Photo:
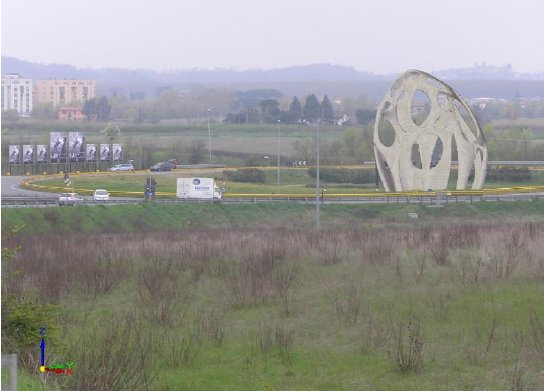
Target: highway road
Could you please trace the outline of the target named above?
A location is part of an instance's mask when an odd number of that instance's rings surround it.
[[[52,196],[51,193],[47,193],[30,190],[23,189],[19,187],[20,184],[23,180],[29,178],[25,176],[2,176],[1,183],[1,197],[40,197],[49,198]]]

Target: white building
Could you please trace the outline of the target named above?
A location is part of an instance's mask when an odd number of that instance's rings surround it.
[[[6,74],[1,81],[2,90],[1,93],[1,103],[3,111],[14,109],[23,117],[29,117],[33,108],[33,85],[31,79],[24,79],[18,74]]]

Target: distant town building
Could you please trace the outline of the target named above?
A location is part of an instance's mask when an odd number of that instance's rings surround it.
[[[16,110],[21,117],[29,117],[33,107],[33,84],[31,79],[22,78],[20,74],[13,73],[11,74],[6,74],[1,81],[2,90],[1,95],[1,100],[2,110]]]
[[[58,118],[59,120],[68,121],[75,121],[82,120],[86,119],[86,117],[83,113],[83,111],[82,107],[72,106],[63,106],[58,109]]]
[[[66,79],[62,80],[52,79],[50,80],[39,80],[35,82],[34,92],[35,104],[47,103],[51,103],[55,106],[64,105],[75,102],[80,102],[82,103],[94,97],[95,95],[95,80],[84,80]]]

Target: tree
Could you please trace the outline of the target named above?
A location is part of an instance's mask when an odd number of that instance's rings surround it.
[[[357,119],[358,124],[366,125],[370,123],[374,120],[376,116],[376,112],[375,110],[363,109],[358,109],[355,114]]]
[[[198,139],[195,139],[190,142],[189,149],[189,163],[192,164],[196,164],[200,163],[205,151],[205,145],[203,141]]]
[[[276,100],[272,99],[261,100],[260,104],[261,108],[262,120],[267,123],[276,123],[280,116],[279,104]]]
[[[11,109],[9,110],[2,111],[1,118],[2,116],[2,121],[7,121],[14,122],[18,120],[19,119],[19,115],[16,109]]]
[[[110,117],[111,106],[108,101],[108,99],[104,96],[103,96],[98,100],[97,104],[98,118],[99,121],[108,121]]]
[[[317,98],[316,98],[315,94],[310,94],[312,95],[307,96],[303,109],[303,118],[311,123],[315,122],[317,120],[321,117],[320,103],[319,103]]]
[[[102,96],[99,100],[95,97],[85,102],[82,110],[84,115],[90,120],[106,121],[110,118],[111,106],[106,97]]]
[[[40,103],[33,106],[33,109],[31,114],[32,118],[41,119],[57,119],[58,115],[58,111],[55,108],[52,103]]]
[[[289,107],[289,110],[288,119],[290,123],[299,123],[302,117],[302,108],[301,104],[297,98],[298,97],[294,97]]]
[[[324,122],[328,124],[332,124],[334,121],[334,113],[332,105],[330,101],[327,96],[328,95],[325,95],[321,104],[321,116]]]
[[[110,143],[114,141],[121,135],[121,130],[119,124],[116,122],[109,122],[100,132]]]

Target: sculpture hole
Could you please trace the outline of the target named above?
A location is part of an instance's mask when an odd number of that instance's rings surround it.
[[[443,144],[440,138],[438,137],[433,150],[430,164],[430,168],[436,167],[442,157],[443,149]]]
[[[390,89],[390,93],[391,97],[395,97],[395,95],[397,91],[401,85],[402,81],[401,78],[399,79],[397,79],[393,84]]]
[[[469,112],[463,104],[457,100],[454,100],[454,104],[456,108],[460,114],[463,119],[465,123],[478,140],[479,139],[479,135],[477,127],[477,124],[473,120]],[[467,138],[464,134],[464,138],[467,139]]]
[[[416,141],[412,146],[411,156],[411,160],[414,167],[418,169],[422,169],[422,164],[419,145]]]
[[[388,147],[392,146],[395,140],[395,131],[391,123],[382,116],[381,115],[378,125],[378,136],[380,141],[384,146]]]
[[[411,116],[414,123],[418,126],[423,124],[427,118],[431,110],[430,99],[424,91],[420,90],[416,90],[413,95],[411,102]]]

